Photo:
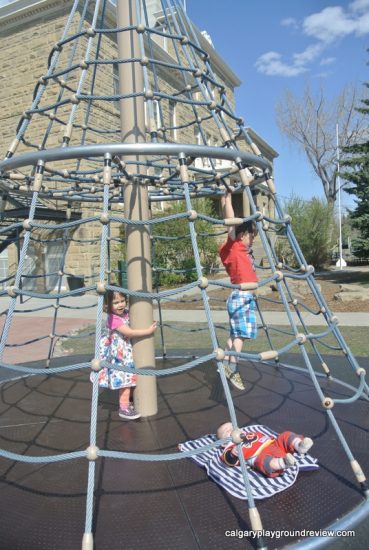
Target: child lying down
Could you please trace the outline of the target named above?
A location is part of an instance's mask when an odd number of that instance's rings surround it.
[[[243,432],[240,436],[242,440],[242,454],[247,464],[257,471],[268,477],[275,477],[281,475],[287,469],[294,465],[296,461],[292,453],[306,454],[313,445],[312,439],[287,431],[281,432],[276,437],[254,430],[255,431]],[[222,448],[220,459],[228,466],[233,467],[239,465],[239,450],[236,443],[231,442]],[[232,437],[233,428],[231,422],[227,422],[218,427],[217,433],[217,438],[221,439]]]
[[[287,489],[294,484],[300,472],[319,470],[318,461],[305,451],[312,446],[312,440],[295,434],[290,440],[288,434],[283,440],[283,433],[279,434],[264,425],[251,425],[241,428],[241,433],[245,434],[244,440],[248,442],[243,446],[243,453],[250,441],[256,441],[256,433],[261,448],[257,464],[250,465],[249,458],[245,457],[248,464],[248,474],[251,491],[254,499],[265,499]],[[186,441],[178,445],[179,451],[194,451],[198,453],[191,456],[191,460],[201,467],[205,469],[209,477],[230,494],[244,500],[248,498],[244,480],[237,453],[237,444],[230,442],[221,447],[213,446],[199,453],[204,446],[213,445],[221,437],[229,437],[232,432],[232,427],[229,422],[219,427],[218,433],[208,434],[193,440]],[[256,469],[259,462],[263,462],[263,455],[270,453],[275,454],[274,441],[278,443],[282,439],[282,449],[278,450],[282,456],[274,456],[270,458],[282,459],[283,463],[266,460],[262,466],[267,474],[262,473]],[[283,447],[283,442],[288,444],[289,451]],[[290,457],[286,458],[289,453]]]

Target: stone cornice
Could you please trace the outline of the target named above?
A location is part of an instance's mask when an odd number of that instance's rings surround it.
[[[215,69],[215,71],[223,77],[228,85],[232,87],[238,87],[242,84],[240,80],[230,67],[221,57],[216,50],[208,41],[202,34],[197,27],[193,23],[193,26],[198,35],[199,42],[203,50],[207,52],[210,56],[211,62]]]
[[[259,135],[253,128],[249,127],[246,128],[246,129],[249,135],[258,146],[262,153],[269,159],[273,159],[279,156],[279,153]]]
[[[26,22],[28,23],[36,19],[46,13],[51,14],[58,11],[63,11],[69,4],[71,8],[73,4],[72,0],[19,0],[10,4],[0,7],[0,26],[2,34]]]
[[[192,28],[196,35],[201,47],[205,52],[209,54],[212,65],[216,72],[224,79],[226,84],[232,88],[240,86],[241,82],[237,76],[232,70],[229,66],[221,57],[216,50],[203,35],[200,31],[198,27],[191,21]],[[163,21],[163,16],[159,14],[155,14],[159,20]],[[190,29],[186,23],[187,30],[191,35]]]

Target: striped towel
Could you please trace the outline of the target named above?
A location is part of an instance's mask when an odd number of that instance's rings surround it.
[[[290,487],[295,482],[299,470],[304,471],[320,469],[316,459],[312,458],[309,454],[301,455],[295,453],[296,463],[281,475],[275,478],[267,478],[262,474],[248,467],[247,468],[253,499],[262,499],[267,498]],[[202,467],[205,468],[209,477],[224,489],[234,496],[247,501],[247,496],[241,468],[237,467],[232,468],[224,464],[220,459],[221,449],[218,447],[192,457],[192,460]],[[188,451],[193,450],[213,442],[217,439],[215,434],[210,434],[200,438],[182,443],[178,445],[179,451]],[[277,433],[262,425],[255,425],[242,428],[245,431],[258,431],[276,437]]]

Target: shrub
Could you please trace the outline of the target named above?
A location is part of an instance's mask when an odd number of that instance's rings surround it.
[[[171,220],[154,226],[153,233],[154,241],[153,264],[158,269],[158,284],[167,286],[195,281],[198,277],[195,267],[195,260],[190,236],[188,219]],[[218,245],[216,239],[208,234],[214,233],[214,228],[212,222],[197,219],[195,223],[199,253],[204,275],[210,271],[217,259],[218,253]],[[192,205],[197,212],[210,216],[215,216],[213,201],[203,198],[193,200]],[[165,212],[166,216],[186,211],[185,202],[172,202]],[[164,237],[164,239],[156,238],[154,237]]]
[[[336,224],[334,218],[333,207],[324,200],[314,197],[309,201],[305,201],[298,197],[292,197],[285,203],[285,212],[291,216],[292,222],[292,229],[303,254],[307,262],[315,267],[320,268],[327,264],[331,258],[331,252],[336,240]],[[284,229],[279,232],[276,244],[276,252],[278,256],[283,262],[296,268],[300,263],[297,259],[286,236],[286,230]]]
[[[173,286],[187,283],[197,280],[198,276],[196,271],[194,254],[190,236],[188,218],[167,221],[159,224],[152,225],[153,246],[152,251],[153,281],[153,286]],[[218,254],[218,244],[215,237],[209,235],[214,233],[214,225],[210,222],[198,219],[195,223],[195,227],[200,258],[204,275],[208,274],[217,262]],[[216,216],[213,203],[210,199],[203,198],[192,200],[192,207],[199,213],[209,216]],[[169,203],[164,212],[153,214],[156,218],[168,216],[187,211],[184,200]],[[122,225],[121,234],[122,242],[119,246],[119,257],[125,258],[126,252],[124,227]]]

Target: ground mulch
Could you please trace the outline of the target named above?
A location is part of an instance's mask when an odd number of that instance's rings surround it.
[[[369,312],[369,300],[354,299],[347,302],[339,301],[335,297],[340,291],[340,284],[351,285],[361,285],[363,289],[369,290],[369,266],[360,270],[356,268],[351,271],[327,271],[317,274],[315,279],[324,298],[329,308],[335,312]],[[289,285],[298,301],[303,303],[308,307],[316,310],[317,308],[315,299],[306,283],[297,284],[288,278]],[[198,297],[196,302],[196,296],[188,296],[184,295],[181,301],[175,303],[171,302],[161,304],[164,309],[203,309],[202,300]],[[284,309],[282,304],[272,302],[278,300],[278,291],[273,291],[259,297],[259,303],[261,308],[265,311],[278,311]],[[210,304],[213,309],[224,309],[226,300],[230,290],[221,288],[216,290],[210,290],[208,293]]]

